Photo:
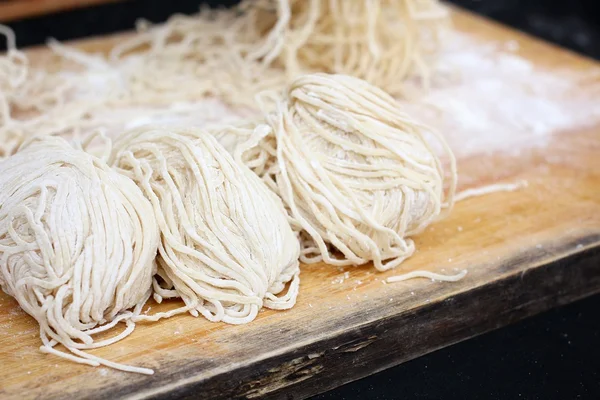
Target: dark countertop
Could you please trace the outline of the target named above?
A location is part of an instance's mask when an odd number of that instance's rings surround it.
[[[597,295],[561,308],[555,309],[512,325],[435,352],[313,398],[313,400],[352,399],[388,400],[393,399],[437,399],[450,400],[481,399],[507,400],[514,399],[541,400],[600,399],[600,319],[597,314],[600,307],[600,296]]]
[[[566,400],[571,399],[600,399],[600,296],[600,294],[433,353],[316,397],[315,400],[342,399],[514,399]],[[452,2],[476,12],[594,58],[600,59],[600,0],[553,1],[545,0],[453,0]],[[49,36],[64,40],[130,29],[139,16],[155,22],[161,21],[174,12],[188,13],[197,11],[199,0],[129,0],[124,2],[9,23],[15,30],[20,46],[40,44]],[[223,4],[236,1],[210,1]]]

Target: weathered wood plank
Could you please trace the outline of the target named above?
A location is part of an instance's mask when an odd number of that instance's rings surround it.
[[[93,353],[116,361],[155,368],[156,375],[149,377],[77,365],[39,353],[36,323],[22,312],[13,299],[0,294],[0,398],[62,398],[81,397],[108,398],[303,398],[551,308],[600,291],[600,126],[558,133],[546,147],[522,152],[517,158],[500,154],[476,156],[459,160],[460,169],[486,185],[501,176],[504,180],[527,179],[530,187],[513,193],[499,193],[459,203],[449,217],[415,238],[419,252],[397,271],[381,274],[366,266],[348,269],[350,276],[342,282],[340,270],[322,265],[304,266],[302,277],[302,290],[297,307],[287,312],[264,311],[253,324],[242,326],[215,324],[185,315],[155,324],[140,325],[129,339]],[[484,41],[516,39],[520,45],[520,55],[543,67],[585,71],[597,66],[594,62],[462,12],[455,12],[456,28]],[[418,268],[469,268],[469,274],[463,281],[447,284],[418,280],[385,285],[381,281],[388,276]],[[97,51],[116,37],[85,45]],[[152,312],[171,307],[174,303],[152,306]]]
[[[0,22],[7,22],[19,19],[34,17],[57,12],[103,4],[122,0],[5,0],[0,3]]]

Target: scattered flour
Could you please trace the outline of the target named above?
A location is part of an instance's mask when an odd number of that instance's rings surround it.
[[[546,145],[552,134],[569,129],[590,126],[600,121],[600,68],[590,72],[550,71],[534,67],[532,63],[512,53],[519,47],[517,42],[480,43],[462,33],[452,33],[440,57],[438,70],[431,88],[425,95],[419,95],[415,87],[409,86],[409,97],[414,103],[402,102],[409,113],[437,129],[444,134],[457,157],[462,158],[478,154],[499,151],[516,155],[522,150]],[[580,81],[591,83],[585,90],[581,89]]]
[[[248,112],[233,110],[224,103],[216,99],[204,99],[196,101],[173,103],[169,105],[141,106],[129,106],[103,110],[92,115],[96,126],[103,126],[107,131],[108,135],[112,137],[123,131],[151,124],[171,126],[178,125],[206,127],[213,125],[230,124],[243,120],[249,116]]]
[[[341,275],[332,280],[331,284],[340,284],[344,282],[346,280],[350,278],[350,273],[347,271]]]

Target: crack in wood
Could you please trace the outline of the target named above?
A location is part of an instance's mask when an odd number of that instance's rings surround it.
[[[263,397],[265,395],[309,379],[315,375],[320,373],[324,370],[324,366],[318,363],[318,359],[325,353],[312,353],[307,356],[299,357],[284,363],[277,367],[271,369],[261,378],[249,383],[249,387],[254,387],[241,396],[250,399]]]
[[[355,353],[366,348],[372,344],[377,340],[377,336],[372,335],[364,339],[357,339],[322,352],[314,352],[302,357],[295,358],[276,367],[269,369],[266,375],[249,383],[251,389],[245,392],[244,397],[250,399],[263,397],[268,394],[301,382],[311,378],[324,371],[325,367],[318,360],[325,355],[329,357],[337,353]]]
[[[341,351],[345,353],[353,353],[358,351],[367,347],[373,343],[377,340],[377,336],[369,336],[366,340],[360,341],[358,343],[351,345]]]

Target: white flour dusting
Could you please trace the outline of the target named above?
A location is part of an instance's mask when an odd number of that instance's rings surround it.
[[[95,126],[101,126],[107,129],[107,133],[112,137],[124,131],[146,125],[153,124],[170,126],[175,125],[202,127],[223,124],[231,124],[244,119],[251,115],[248,111],[240,111],[232,109],[222,102],[216,99],[205,99],[192,102],[179,102],[169,105],[116,107],[95,112],[92,117]]]
[[[139,83],[131,79],[132,72],[140,68],[145,62],[144,58],[132,56],[122,61],[112,62],[93,54],[74,53],[67,48],[60,46],[62,55],[75,62],[68,65],[59,75],[69,85],[68,98],[69,104],[82,105],[88,109],[90,104],[96,106],[82,115],[82,130],[77,134],[84,136],[100,128],[110,137],[114,137],[126,130],[146,125],[154,124],[170,126],[174,125],[200,127],[209,127],[215,125],[232,124],[255,116],[256,111],[238,107],[234,109],[219,99],[205,97],[203,93],[196,93],[191,90],[170,91],[157,87],[153,90],[140,91]],[[180,82],[184,88],[186,82]]]
[[[481,44],[462,34],[456,33],[451,36],[440,58],[438,73],[430,91],[422,97],[417,96],[414,103],[402,102],[409,113],[442,132],[458,158],[484,153],[501,151],[516,155],[523,149],[545,145],[553,133],[592,125],[600,121],[600,68],[589,73],[563,72],[552,72],[534,67],[532,63],[512,53],[518,49],[518,44],[513,41],[503,43]],[[582,91],[577,83],[584,79],[595,84]]]

